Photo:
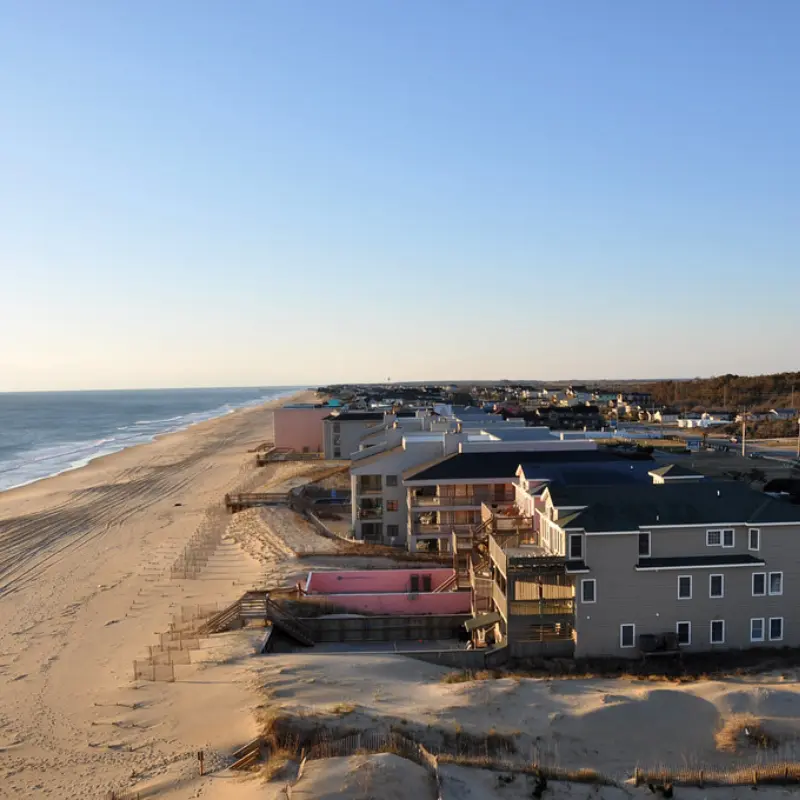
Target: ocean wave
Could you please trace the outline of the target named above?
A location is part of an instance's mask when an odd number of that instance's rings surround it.
[[[295,389],[267,393],[260,397],[237,404],[226,403],[207,410],[147,421],[143,420],[117,428],[112,434],[98,438],[34,447],[0,462],[0,491],[18,487],[85,466],[95,459],[119,452],[130,447],[151,442],[158,436],[184,430],[202,422],[221,417],[243,408],[253,407],[292,394]]]

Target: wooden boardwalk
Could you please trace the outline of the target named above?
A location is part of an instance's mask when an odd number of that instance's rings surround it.
[[[274,463],[298,461],[321,461],[326,459],[323,452],[298,452],[289,448],[281,447],[274,447],[264,452],[257,453],[256,458],[257,466],[266,466],[267,464]]]
[[[256,492],[252,493],[234,493],[225,495],[225,506],[232,514],[248,508],[279,505],[287,505],[289,502],[289,496],[287,492]]]

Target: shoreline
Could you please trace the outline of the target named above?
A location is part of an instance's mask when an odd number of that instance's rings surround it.
[[[173,577],[172,567],[211,518],[227,526],[232,519],[217,517],[223,495],[244,484],[266,483],[291,469],[285,466],[257,468],[251,447],[273,439],[273,409],[293,399],[314,396],[314,392],[297,392],[254,407],[241,409],[96,459],[85,466],[0,493],[0,797],[93,798],[132,779],[170,775],[174,769],[192,771],[194,751],[225,754],[253,736],[252,698],[245,685],[230,681],[155,683],[133,680],[133,663],[145,656],[181,610],[204,604],[227,605],[250,586],[278,580],[276,559],[258,560],[229,537],[224,538],[212,564],[196,579]]]
[[[141,448],[150,446],[169,437],[179,435],[219,421],[253,412],[275,407],[303,396],[312,390],[298,388],[256,405],[231,409],[217,416],[194,422],[177,429],[154,434],[148,440],[129,445],[108,453],[100,453],[87,459],[80,465],[68,467],[48,475],[37,478],[0,490],[0,506],[11,494],[55,480],[65,475],[70,475],[95,466],[106,466],[109,460],[121,455],[135,451]]]

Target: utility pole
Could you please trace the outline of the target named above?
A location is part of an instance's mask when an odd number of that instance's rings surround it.
[[[746,429],[747,413],[745,409],[742,414],[742,457],[745,458],[746,456]]]
[[[796,454],[798,459],[800,460],[800,414],[798,417],[798,436]]]

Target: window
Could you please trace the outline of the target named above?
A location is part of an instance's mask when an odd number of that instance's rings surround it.
[[[410,576],[410,587],[409,591],[412,593],[423,592],[431,592],[432,586],[432,577],[430,574],[424,575],[419,575],[415,574]]]
[[[651,534],[648,532],[640,532],[638,539],[638,553],[640,557],[649,557],[651,553]]]
[[[735,543],[735,531],[731,529],[727,529],[722,531],[722,548],[733,548]]]
[[[339,433],[341,429],[341,424],[338,422],[334,422],[333,425],[333,430],[335,433]]]
[[[387,512],[396,512],[398,509],[398,500],[386,500],[386,508]]]
[[[769,618],[769,637],[770,641],[779,641],[783,639],[783,618]]]
[[[769,575],[769,595],[782,595],[783,591],[782,576],[782,572],[771,572]]]
[[[721,530],[707,530],[707,546],[721,546]]]
[[[596,579],[583,579],[581,582],[581,599],[583,603],[592,603],[596,602]]]
[[[635,646],[635,624],[622,624],[620,627],[620,648],[631,648]]]
[[[764,642],[764,618],[752,618],[750,621],[750,642]]]
[[[386,487],[396,487],[398,484],[398,475],[386,475]]]
[[[682,646],[686,646],[691,644],[691,622],[685,621],[676,623],[676,631],[678,638],[678,644]]]
[[[766,595],[766,573],[753,573],[752,578],[752,596],[762,596]]]
[[[341,444],[341,436],[339,435],[334,435],[333,438],[333,445],[336,446],[340,446]]]
[[[582,546],[582,534],[569,534],[569,557],[572,559],[580,559],[583,557]]]
[[[386,527],[386,533],[389,538],[396,538],[399,534],[399,525],[395,524],[388,524]]]
[[[720,574],[711,574],[709,580],[709,598],[722,598],[724,595],[724,576]]]
[[[760,548],[760,529],[749,529],[748,534],[748,550],[758,551]]]
[[[341,456],[341,451],[339,448],[335,448],[333,452],[334,459],[335,458],[340,458]]]
[[[720,644],[724,643],[725,637],[725,622],[722,620],[713,620],[710,624],[710,644]]]
[[[692,599],[692,576],[678,576],[678,599]]]

